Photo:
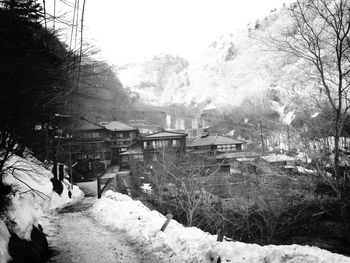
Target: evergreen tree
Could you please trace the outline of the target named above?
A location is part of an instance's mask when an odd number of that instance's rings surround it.
[[[36,0],[5,0],[0,2],[0,34],[2,38],[0,45],[0,140],[0,148],[7,150],[1,151],[3,155],[0,161],[0,171],[10,152],[21,150],[25,147],[31,145],[35,134],[34,128],[42,116],[47,117],[52,116],[59,105],[63,103],[63,97],[69,88],[69,83],[72,65],[74,66],[72,55],[53,33],[45,29],[41,24],[43,17],[42,9]]]

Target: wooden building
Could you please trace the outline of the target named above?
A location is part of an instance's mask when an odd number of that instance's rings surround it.
[[[121,158],[120,154],[126,151],[139,140],[139,133],[138,129],[125,124],[118,121],[113,121],[104,125],[104,127],[110,135],[110,140],[111,158],[112,162],[116,164],[121,164]]]
[[[245,142],[228,137],[215,134],[210,135],[209,133],[205,133],[188,143],[187,148],[190,152],[195,153],[206,153],[215,155],[219,153],[223,153],[235,151],[242,151],[244,147]]]
[[[220,154],[215,157],[216,161],[224,165],[228,164],[229,166],[230,174],[237,174],[235,175],[242,174],[242,169],[248,169],[253,172],[256,171],[256,167],[255,163],[259,162],[262,155],[262,153],[245,151],[239,151],[235,152],[228,152]]]
[[[81,174],[82,177],[86,175],[90,171],[95,170],[94,173],[106,169],[110,165],[111,161],[111,151],[110,144],[111,136],[109,132],[101,125],[95,124],[91,122],[85,121],[79,121],[73,128],[73,136],[71,141],[69,144],[69,150],[71,154],[72,161],[79,163],[75,168],[75,174]]]
[[[296,163],[296,158],[283,154],[271,153],[261,157],[261,160],[273,166],[289,168],[295,167]]]
[[[141,136],[141,148],[144,153],[144,158],[146,161],[152,158],[153,154],[158,152],[163,149],[172,150],[176,150],[174,151],[178,152],[182,157],[185,152],[186,148],[186,138],[187,134],[183,133],[176,132],[164,130],[154,133]]]
[[[121,165],[121,153],[127,151],[131,146],[136,144],[139,139],[139,134],[138,129],[117,121],[113,121],[106,124],[98,124],[85,119],[76,123],[73,128],[73,136],[72,140],[69,144],[72,160],[74,162],[78,162],[77,169],[82,174],[92,173],[93,169],[95,174],[105,169],[112,163]]]

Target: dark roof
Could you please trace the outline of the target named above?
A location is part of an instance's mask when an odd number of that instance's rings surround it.
[[[186,137],[187,135],[188,134],[176,132],[164,130],[158,132],[142,136],[142,140],[162,139],[165,138],[167,139],[178,138]]]
[[[78,131],[98,130],[103,130],[104,128],[103,126],[89,121],[82,120],[73,124],[73,129],[77,130]]]
[[[188,147],[204,146],[217,145],[225,145],[240,144],[244,144],[245,142],[235,139],[228,137],[215,134],[211,135],[208,135],[204,137],[202,136],[200,136],[195,139],[188,144]]]
[[[104,126],[107,130],[114,131],[132,131],[137,130],[137,129],[126,124],[122,123],[118,121],[113,121],[104,125]]]

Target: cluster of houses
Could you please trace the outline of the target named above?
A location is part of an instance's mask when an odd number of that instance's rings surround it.
[[[84,164],[89,164],[94,163],[94,169],[104,170],[111,165],[118,165],[121,167],[127,167],[131,157],[135,160],[142,160],[146,162],[153,158],[154,153],[164,150],[174,150],[182,156],[186,153],[212,156],[217,162],[229,164],[231,173],[238,169],[242,163],[254,161],[258,158],[272,164],[287,166],[294,166],[294,158],[279,154],[274,154],[264,155],[260,152],[253,152],[245,150],[246,144],[244,141],[235,139],[231,137],[217,134],[211,134],[204,132],[199,136],[189,139],[186,133],[170,130],[160,130],[155,132],[141,133],[139,129],[118,121],[114,121],[99,124],[85,120],[81,120],[74,128],[73,139],[70,144],[70,151],[72,160],[77,163]]]

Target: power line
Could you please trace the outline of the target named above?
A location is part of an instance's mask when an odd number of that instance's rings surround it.
[[[75,0],[73,10],[73,16],[71,28],[70,41],[69,45],[69,49],[71,50],[73,37],[74,32],[75,18],[76,14],[75,16],[76,10],[77,0]]]
[[[78,35],[79,21],[79,12],[80,0],[77,0],[76,12],[76,16],[75,20],[76,22],[75,30],[74,43],[74,50],[76,50],[77,44]]]
[[[55,29],[56,17],[56,0],[54,0],[54,5],[53,9],[54,7],[53,14],[54,12],[53,17],[53,30],[55,33]]]

